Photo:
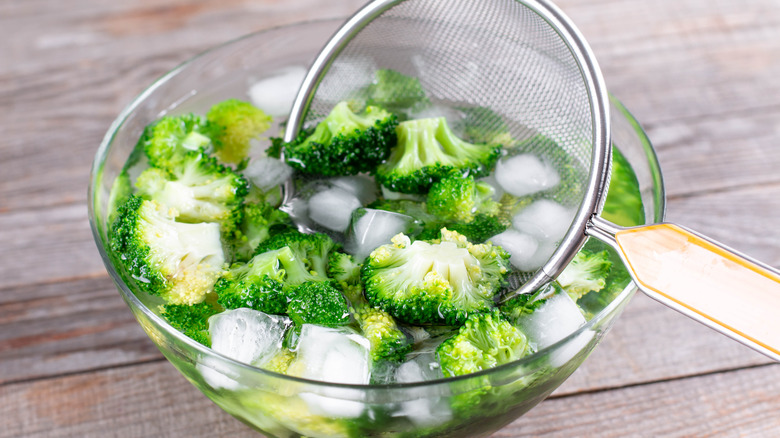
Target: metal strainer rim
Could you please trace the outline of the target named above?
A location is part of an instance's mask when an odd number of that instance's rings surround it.
[[[552,280],[564,269],[587,239],[586,229],[592,217],[601,211],[608,185],[611,160],[611,146],[609,98],[604,79],[594,54],[584,37],[571,20],[556,6],[548,0],[514,0],[532,10],[551,26],[570,50],[585,81],[593,127],[591,140],[592,150],[590,171],[582,202],[568,230],[555,251],[545,264],[513,294],[530,293]],[[294,100],[284,135],[284,142],[292,141],[298,133],[317,87],[334,60],[356,34],[377,17],[396,5],[409,0],[374,0],[366,5],[347,20],[328,41],[311,65]]]

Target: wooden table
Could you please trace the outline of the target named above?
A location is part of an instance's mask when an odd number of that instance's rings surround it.
[[[361,4],[361,0],[228,0],[207,2],[191,0],[70,1],[6,0],[0,3],[0,437],[55,437],[250,436],[254,433],[209,402],[168,364],[141,330],[109,280],[94,245],[87,221],[86,188],[92,157],[111,121],[135,95],[161,74],[208,47],[265,27],[317,18],[345,16]],[[780,54],[780,1],[770,0],[560,0],[559,5],[571,16],[594,48],[610,88],[639,118],[657,148],[667,184],[668,219],[690,226],[777,267],[780,263]],[[780,366],[642,296],[636,297],[598,350],[552,397],[495,436],[780,436]]]

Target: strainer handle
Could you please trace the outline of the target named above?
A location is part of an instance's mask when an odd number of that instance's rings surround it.
[[[618,227],[598,217],[593,217],[588,234],[610,244],[619,251],[639,288],[650,297],[780,362],[780,271],[747,257],[695,232],[674,224],[664,223],[632,228]]]

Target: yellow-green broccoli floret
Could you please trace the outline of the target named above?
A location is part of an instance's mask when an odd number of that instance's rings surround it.
[[[120,209],[110,235],[111,249],[118,255],[128,272],[135,280],[139,288],[151,294],[163,297],[170,304],[196,304],[202,302],[208,294],[213,292],[213,287],[222,272],[225,261],[220,235],[219,225],[215,223],[202,223],[194,224],[177,222],[175,211],[154,201],[132,196]]]
[[[216,156],[223,162],[231,164],[238,164],[247,159],[252,140],[257,138],[271,126],[271,117],[250,103],[236,99],[228,99],[212,106],[206,116],[209,134],[213,141]]]
[[[243,177],[229,168],[218,163],[216,159],[200,151],[190,151],[184,154],[176,166],[166,169],[151,167],[141,173],[136,182],[136,187],[139,195],[147,199],[151,199],[177,211],[177,220],[184,222],[219,222],[227,235],[234,233],[240,222],[242,211],[242,203],[248,191],[248,183]]]
[[[446,229],[441,229],[441,239],[411,242],[406,235],[400,234],[393,239],[393,244],[383,245],[372,252],[362,267],[361,278],[364,284],[366,297],[371,304],[386,311],[403,322],[413,324],[431,324],[460,325],[467,319],[469,314],[489,310],[494,307],[494,298],[502,285],[509,268],[509,255],[500,248],[489,243],[473,245],[463,235]]]
[[[531,352],[527,338],[521,331],[503,318],[497,309],[491,312],[472,314],[456,334],[439,345],[437,353],[444,376],[451,377],[469,374],[488,369],[514,361],[523,357]]]
[[[420,194],[426,193],[433,183],[446,177],[454,175],[482,177],[489,174],[501,154],[502,146],[498,144],[473,144],[462,140],[453,133],[444,117],[412,120],[400,123],[396,129],[398,138],[397,145],[393,148],[387,161],[378,166],[376,172],[376,180],[390,190],[403,193]]]
[[[178,116],[166,116],[147,126],[138,142],[137,149],[143,149],[151,166],[163,169],[172,169],[178,166],[184,155],[189,151],[206,150],[211,147],[211,140],[208,136],[207,124],[201,117],[194,114],[186,114]]]
[[[608,250],[596,252],[583,249],[577,253],[561,274],[557,277],[557,281],[575,302],[584,295],[592,291],[599,292],[606,284],[606,278],[608,277],[612,264]]]
[[[302,131],[298,137],[289,143],[282,143],[280,139],[274,139],[275,143],[268,155],[274,155],[277,150],[283,150],[285,160],[292,167],[306,173],[328,176],[354,175],[363,172],[373,172],[376,166],[387,158],[391,147],[395,144],[397,120],[396,116],[379,107],[368,106],[362,114],[353,113],[347,102],[341,102],[334,107],[326,118],[313,129]]]
[[[266,240],[272,235],[280,231],[282,232],[287,231],[287,227],[292,224],[288,214],[274,207],[270,204],[265,202],[260,201],[258,202],[246,202],[243,206],[243,211],[241,217],[241,221],[232,240],[233,250],[233,254],[236,260],[245,261],[251,258],[259,244]]]
[[[315,233],[307,234],[294,230],[273,235],[264,241],[255,249],[255,253],[257,254],[286,247],[290,248],[296,258],[304,263],[308,271],[313,275],[319,277],[323,280],[327,279],[328,275],[328,270],[329,254],[340,247],[328,236],[321,233]]]

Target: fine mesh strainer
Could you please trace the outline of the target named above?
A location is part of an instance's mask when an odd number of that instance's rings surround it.
[[[643,292],[671,307],[775,359],[780,361],[780,326],[776,323],[780,302],[780,272],[738,254],[682,227],[665,223],[625,230],[597,217],[606,198],[611,158],[608,99],[601,72],[586,42],[565,15],[547,0],[374,0],[350,18],[331,39],[314,62],[299,91],[286,128],[285,141],[291,141],[301,128],[313,125],[327,115],[335,103],[349,99],[366,78],[366,73],[387,68],[419,79],[430,98],[441,109],[456,107],[485,107],[503,117],[514,139],[525,140],[526,150],[549,159],[555,168],[564,166],[549,149],[551,144],[564,149],[582,183],[559,201],[578,210],[569,229],[548,261],[537,272],[512,279],[518,293],[530,293],[559,275],[590,235],[617,248]],[[488,124],[494,118],[475,119],[471,124]],[[534,141],[542,137],[553,141]]]

